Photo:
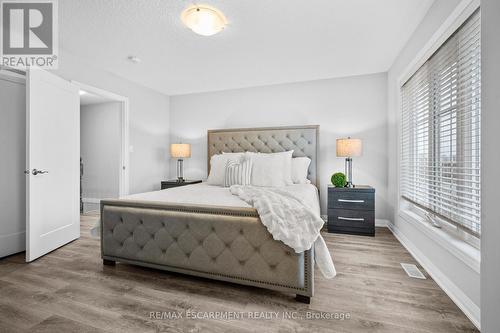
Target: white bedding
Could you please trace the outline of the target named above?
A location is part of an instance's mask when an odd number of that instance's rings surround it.
[[[182,186],[170,189],[136,194],[126,196],[119,198],[122,199],[144,201],[154,201],[174,203],[221,206],[240,207],[252,207],[249,204],[232,194],[228,188],[217,186],[209,185],[205,182],[186,186]],[[320,210],[318,196],[316,187],[311,184],[296,184],[288,186],[282,188],[304,201],[304,204],[319,213]]]
[[[143,201],[151,201],[199,205],[219,206],[240,207],[250,208],[251,206],[236,196],[232,195],[229,188],[220,186],[210,185],[205,182],[186,186],[181,186],[164,190],[140,193],[120,197],[120,199]],[[306,184],[288,186],[289,190],[303,196],[304,200],[310,202],[310,205],[316,206],[319,212],[319,204],[317,198],[317,192],[314,186]],[[93,237],[99,237],[100,233],[100,221],[98,221],[95,227],[90,230]]]
[[[318,193],[316,187],[311,184],[296,184],[278,188],[278,192],[287,195],[296,209],[301,209],[297,205],[302,204],[309,214],[296,214],[296,219],[290,219],[290,223],[300,223],[306,221],[309,225],[304,231],[308,229],[308,245],[301,245],[309,248],[295,248],[299,252],[310,248],[313,241],[315,248],[315,256],[316,262],[324,276],[328,278],[334,277],[336,273],[327,247],[319,231],[324,222],[321,220]],[[239,207],[251,207],[256,205],[251,200],[247,200],[251,205],[236,195],[232,195],[230,188],[210,185],[204,182],[202,183],[157,191],[135,194],[122,197],[120,199],[143,201],[150,201],[200,205]],[[283,236],[274,230],[270,230],[269,226],[265,224],[268,229],[273,235],[275,239],[283,240]],[[100,223],[90,231],[94,237],[100,234],[98,227]],[[263,215],[262,211],[258,211],[260,207],[255,207],[262,219]],[[293,242],[285,243],[293,248]],[[271,190],[274,188],[266,188]]]
[[[144,201],[154,201],[174,203],[206,205],[240,207],[250,207],[250,206],[230,193],[229,189],[221,186],[209,185],[205,182],[186,186],[175,187],[170,189],[136,194],[126,196],[119,198],[122,199]]]
[[[147,192],[129,195],[120,197],[120,199],[131,200],[164,202],[184,204],[239,207],[252,207],[229,192],[229,188],[219,186],[209,185],[205,182],[201,183],[173,188],[166,190]],[[95,227],[91,229],[91,235],[94,237],[99,237],[100,233],[100,221],[98,221]]]

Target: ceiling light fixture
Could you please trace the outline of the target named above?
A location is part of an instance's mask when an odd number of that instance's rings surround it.
[[[205,36],[210,36],[216,34],[224,29],[228,22],[223,13],[219,10],[213,7],[206,5],[192,5],[183,11],[181,15],[182,22],[195,33]]]

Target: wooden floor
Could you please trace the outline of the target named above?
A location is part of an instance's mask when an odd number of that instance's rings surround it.
[[[0,259],[0,332],[257,332],[477,332],[473,325],[432,279],[422,280],[408,278],[400,266],[399,262],[416,263],[386,228],[378,228],[376,238],[331,234],[324,234],[339,275],[331,280],[324,280],[317,270],[315,281],[315,295],[310,305],[295,302],[293,296],[251,287],[246,287],[122,264],[113,267],[103,266],[100,257],[99,241],[88,236],[96,217],[82,217],[82,234],[81,238],[29,264],[24,264],[24,253]],[[208,312],[243,313],[244,319],[220,319],[186,318],[187,313],[205,316]],[[255,316],[272,315],[273,319],[248,319],[249,311]],[[184,317],[176,319],[164,318],[170,314]],[[311,315],[334,318],[307,319]],[[297,317],[294,319],[282,319],[285,314]],[[151,318],[151,312],[159,312],[155,317]]]

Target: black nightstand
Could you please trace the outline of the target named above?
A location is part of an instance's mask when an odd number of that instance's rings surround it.
[[[337,188],[329,185],[328,190],[328,232],[351,234],[373,236],[375,235],[375,189],[369,186],[357,186],[353,188]]]
[[[177,179],[173,180],[161,181],[161,189],[167,189],[182,186],[190,185],[200,183],[203,181],[201,180],[185,180],[181,182],[180,182]]]

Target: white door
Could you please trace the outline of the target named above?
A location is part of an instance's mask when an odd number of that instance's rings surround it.
[[[80,114],[79,105],[79,91],[76,86],[61,78],[39,69],[29,69],[27,73],[26,91],[27,101],[27,171],[26,261],[29,262],[79,237],[80,233],[79,208],[79,130]]]

